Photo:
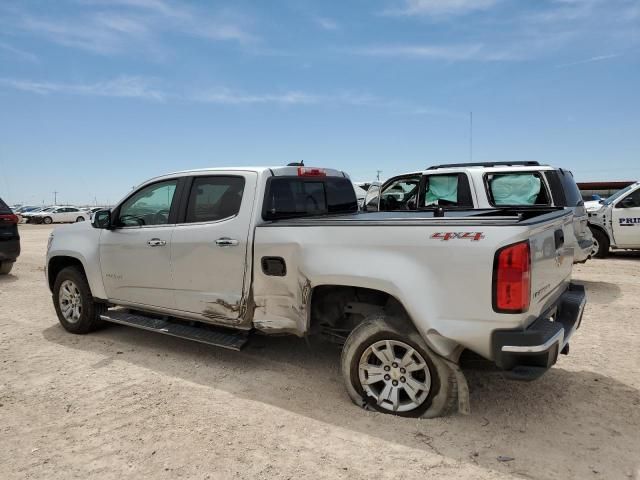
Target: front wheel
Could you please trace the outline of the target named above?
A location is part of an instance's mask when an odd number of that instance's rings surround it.
[[[383,314],[370,317],[354,329],[349,336],[343,348],[341,363],[344,378],[349,395],[356,404],[365,408],[406,417],[426,417],[430,418],[446,415],[455,409],[457,394],[455,374],[442,359],[430,350],[417,332],[411,327],[407,329],[396,327],[397,321]]]
[[[95,330],[101,326],[100,314],[104,312],[105,306],[94,302],[88,283],[82,271],[75,267],[66,267],[58,274],[55,281],[53,291],[53,299],[56,312],[61,325],[69,332],[77,334],[84,334]]]
[[[52,218],[47,216],[48,217],[44,217],[44,220],[43,218],[42,223],[47,224],[52,224],[53,222]]]
[[[606,234],[599,229],[593,228],[591,230],[593,238],[593,246],[591,256],[598,258],[606,258],[609,252],[610,244],[609,240]]]

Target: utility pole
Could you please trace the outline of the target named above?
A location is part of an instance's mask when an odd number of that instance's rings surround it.
[[[469,161],[472,162],[473,160],[473,112],[470,112],[469,137]]]
[[[382,170],[377,170],[377,180],[379,183],[380,179],[380,175],[382,172]]]
[[[54,196],[54,205],[57,205],[57,193],[60,193],[57,191],[55,191],[53,192]]]

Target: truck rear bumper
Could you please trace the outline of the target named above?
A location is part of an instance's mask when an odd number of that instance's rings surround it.
[[[560,353],[567,353],[570,338],[580,325],[586,301],[585,287],[571,283],[569,288],[563,293],[555,307],[536,320],[524,330],[497,330],[492,333],[492,348],[495,362],[498,367],[508,372],[511,378],[522,380],[533,380],[539,377],[555,363]]]
[[[577,243],[578,249],[574,253],[574,263],[583,263],[587,261],[590,257],[592,252],[594,242],[592,237],[590,234],[588,238],[580,238]]]
[[[10,239],[0,239],[0,261],[15,261],[20,253],[20,238],[17,236]]]

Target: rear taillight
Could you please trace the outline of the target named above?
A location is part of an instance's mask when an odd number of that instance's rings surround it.
[[[0,224],[18,224],[18,219],[17,215],[13,214],[0,214]]]
[[[325,170],[319,168],[299,167],[298,168],[298,176],[317,177],[324,177],[327,175],[326,174]]]
[[[493,307],[496,312],[507,313],[520,313],[528,310],[530,302],[530,243],[526,241],[504,247],[497,252],[494,263],[493,284]]]

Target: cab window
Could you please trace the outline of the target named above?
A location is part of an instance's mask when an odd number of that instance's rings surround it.
[[[424,193],[422,197],[424,207],[439,206],[452,206],[473,208],[473,203],[468,180],[465,174],[460,173],[455,174],[427,175],[425,181]]]
[[[404,177],[391,182],[382,191],[380,197],[380,211],[406,210],[414,210],[416,207],[417,194],[420,181],[420,176]]]
[[[196,177],[193,182],[190,193],[187,208],[185,222],[189,223],[217,221],[239,214],[245,182],[244,177],[224,176],[213,176],[211,177]]]
[[[143,188],[127,199],[122,205],[119,211],[118,218],[118,226],[134,226],[164,225],[168,223],[170,209],[178,182],[177,179],[168,181],[156,183]]]
[[[616,208],[631,208],[640,207],[640,189],[639,189],[628,195],[616,204]]]
[[[507,173],[487,174],[486,176],[488,191],[491,203],[496,206],[501,206],[552,205],[544,183],[538,172],[521,172],[519,173]]]
[[[338,177],[326,177],[320,178],[306,177],[286,177],[271,177],[268,181],[263,206],[263,219],[272,220],[330,214],[340,214],[357,212],[358,206],[353,185],[348,178]]]

